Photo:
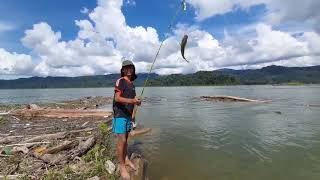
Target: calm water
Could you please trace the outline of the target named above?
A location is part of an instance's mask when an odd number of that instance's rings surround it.
[[[229,87],[212,87],[146,88],[145,96],[151,97],[151,101],[143,104],[138,113],[137,121],[145,126],[154,128],[152,135],[131,140],[131,148],[142,153],[149,161],[149,179],[172,180],[188,179],[192,180],[201,179],[239,179],[244,180],[269,179],[320,179],[320,107],[307,107],[308,104],[320,105],[320,86],[287,87],[283,86],[233,86]],[[60,89],[38,90],[0,90],[0,103],[18,103],[43,102],[97,95],[109,96],[113,95],[113,88],[100,88],[96,89]],[[257,99],[271,99],[273,103],[265,104],[230,103],[200,101],[197,97],[204,95],[231,95]]]

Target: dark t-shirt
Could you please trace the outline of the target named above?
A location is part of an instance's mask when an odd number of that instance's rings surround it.
[[[128,104],[120,103],[115,101],[115,94],[118,92],[120,92],[120,96],[125,98],[134,99],[136,95],[135,88],[134,84],[130,81],[127,80],[123,78],[121,78],[117,80],[115,86],[115,92],[113,102],[113,106],[114,116],[115,118],[122,117],[131,119],[134,107],[134,105],[132,104]]]

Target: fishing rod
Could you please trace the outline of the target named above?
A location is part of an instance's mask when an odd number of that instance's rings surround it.
[[[154,58],[147,75],[147,77],[144,83],[143,88],[142,90],[139,98],[142,100],[143,98],[144,91],[148,83],[150,75],[153,69],[155,63],[159,55],[161,49],[165,40],[164,38],[161,42],[159,47]],[[182,11],[186,11],[187,8],[185,0],[183,0],[180,5],[176,11],[175,15],[172,17],[170,23],[168,27],[168,31],[170,31],[176,19],[180,13]],[[184,56],[184,50],[186,46],[188,37],[189,36],[185,35],[180,45],[181,45],[181,51],[183,59],[187,61],[188,62]],[[136,116],[138,107],[136,106],[135,105],[134,112],[135,118]]]
[[[149,71],[147,75],[147,77],[144,83],[144,84],[140,97],[142,99],[145,88],[147,85],[149,78],[150,75],[153,69],[153,67],[157,59],[164,42],[164,40],[162,40],[155,56],[152,64],[150,67]],[[175,14],[172,18],[170,23],[168,27],[169,32],[170,31],[172,27],[175,20],[181,11],[181,10],[186,11],[186,4],[185,0],[183,0],[181,4],[177,10]],[[187,43],[186,41],[185,44]]]

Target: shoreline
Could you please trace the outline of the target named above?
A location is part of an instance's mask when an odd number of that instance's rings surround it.
[[[113,115],[110,111],[104,111],[112,114],[108,116],[98,115],[100,116],[68,117],[53,117],[29,116],[1,115],[0,120],[0,178],[37,179],[86,179],[94,177],[101,179],[118,179],[119,175],[118,170],[111,167],[117,167],[117,161],[113,146],[114,142],[114,138],[111,131],[111,122]],[[44,103],[36,105],[32,104],[0,105],[0,112],[13,110],[14,111],[23,111],[28,112],[33,109],[29,107],[42,108],[39,110],[53,111],[51,110],[65,111],[65,109],[74,110],[77,112],[94,112],[104,105],[112,103],[112,97],[103,97],[88,97],[72,100],[63,101],[56,103]],[[139,163],[145,160],[135,154],[135,161]],[[142,135],[138,133],[135,135]]]

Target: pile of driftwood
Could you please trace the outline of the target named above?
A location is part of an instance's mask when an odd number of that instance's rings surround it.
[[[94,130],[93,128],[85,128],[81,129],[64,132],[60,132],[49,134],[42,134],[35,136],[2,136],[0,139],[0,154],[1,158],[6,158],[7,163],[12,159],[23,156],[21,162],[17,162],[15,167],[10,169],[10,165],[8,164],[0,170],[3,170],[2,178],[5,174],[8,178],[12,177],[23,176],[20,174],[16,174],[16,171],[19,171],[20,163],[25,159],[29,159],[33,163],[30,163],[31,169],[25,171],[35,171],[40,172],[42,168],[47,168],[51,166],[64,165],[70,162],[75,160],[83,155],[91,149],[95,145],[96,141],[96,136],[93,134]],[[36,177],[37,179],[41,177]]]
[[[31,103],[23,108],[9,110],[5,112],[0,112],[0,124],[2,119],[7,120],[0,126],[0,178],[15,179],[27,176],[33,179],[41,179],[48,174],[51,170],[62,169],[66,167],[72,167],[73,171],[80,174],[85,171],[93,167],[92,162],[84,162],[84,158],[98,147],[104,147],[99,150],[104,151],[107,148],[102,144],[109,140],[113,141],[113,137],[111,131],[112,112],[99,109],[79,108],[64,108],[53,106],[40,106]],[[132,159],[138,169],[137,171],[131,173],[132,180],[140,180],[145,179],[146,160],[135,154]],[[106,161],[103,161],[106,171],[114,177],[118,176],[116,170],[116,159],[110,159]],[[144,135],[150,132],[151,128],[140,128],[131,132],[130,136]],[[101,133],[98,126],[104,123],[104,133],[108,134],[107,139],[101,139]],[[115,155],[112,148],[108,148],[111,157]],[[98,100],[94,98],[86,98],[78,103],[92,99]],[[93,178],[99,180],[99,176]],[[69,107],[69,105],[64,104],[65,107]],[[98,151],[93,154],[101,153]],[[90,105],[95,103],[86,103]],[[80,103],[77,107],[81,107]]]
[[[68,164],[78,160],[90,150],[97,142],[96,130],[92,128],[85,128],[81,129],[64,132],[59,132],[51,134],[43,134],[36,136],[5,136],[0,139],[0,158],[9,158],[15,156],[22,155],[26,157],[31,157],[38,160],[32,160],[38,162],[36,166],[31,168],[36,169],[46,168],[49,166],[59,166]],[[145,165],[145,161],[138,156],[133,157],[135,163],[139,170],[133,173],[132,172],[133,179],[139,179],[143,178],[139,175],[145,175],[144,171]],[[17,166],[12,169],[8,169],[8,171],[3,173],[6,174],[8,178],[22,177],[22,174],[15,174],[15,172],[19,167],[18,163]],[[143,129],[141,130],[133,131],[133,135],[144,134],[142,133],[150,132],[150,129]],[[114,173],[115,169],[109,167],[108,172]],[[107,165],[115,167],[110,160]],[[106,130],[110,133],[110,127]],[[4,178],[3,174],[0,178]],[[35,179],[39,179],[36,176]]]

